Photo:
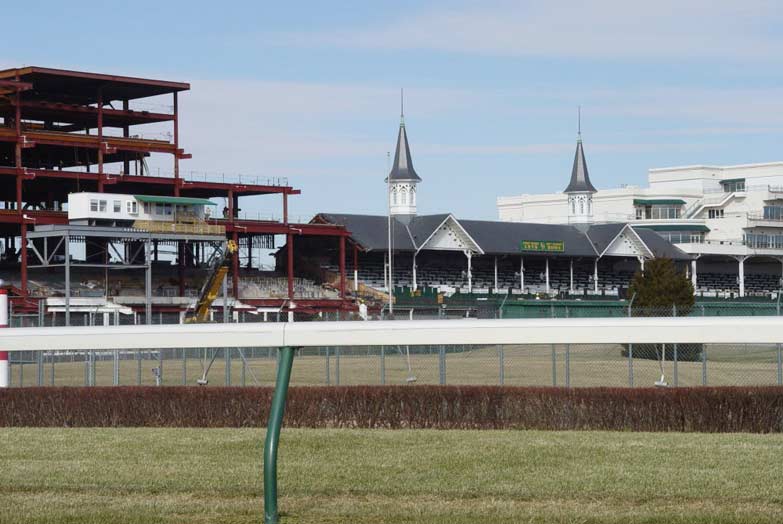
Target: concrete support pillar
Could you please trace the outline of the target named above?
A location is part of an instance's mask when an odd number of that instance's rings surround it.
[[[549,260],[547,257],[545,260],[545,290],[548,295],[550,291],[550,277]]]
[[[10,385],[10,374],[9,353],[6,351],[0,351],[0,388],[8,388]],[[0,328],[9,328],[9,323],[8,291],[5,289],[0,289]]]

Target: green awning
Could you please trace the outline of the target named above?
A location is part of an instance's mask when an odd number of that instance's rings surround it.
[[[135,199],[141,202],[187,205],[205,205],[216,206],[217,204],[207,199],[185,197],[163,196],[139,195],[134,195]]]
[[[680,199],[634,199],[633,204],[636,205],[684,205],[686,202]]]
[[[720,184],[724,184],[740,182],[745,182],[745,178],[736,178],[734,179],[730,179],[720,180],[719,182]]]
[[[690,232],[709,232],[710,230],[707,226],[694,224],[684,224],[680,225],[633,225],[632,227],[639,229],[650,229],[656,231],[665,231],[669,232],[673,231]]]

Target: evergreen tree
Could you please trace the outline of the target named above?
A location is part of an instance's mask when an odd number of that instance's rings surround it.
[[[629,293],[633,298],[631,312],[632,316],[674,316],[687,316],[693,308],[695,302],[693,285],[683,271],[678,271],[671,259],[660,258],[649,261],[645,264],[645,268],[634,275],[629,288]],[[701,344],[682,344],[677,346],[675,358],[675,346],[671,344],[642,344],[633,346],[634,358],[659,360],[665,350],[667,360],[677,359],[681,361],[699,361],[703,348]],[[629,348],[626,344],[622,352],[623,356],[628,356]]]
[[[632,279],[629,290],[629,295],[633,297],[632,315],[637,316],[670,316],[676,307],[677,316],[686,316],[695,304],[693,285],[683,271],[678,271],[671,259],[660,258],[646,262],[644,271],[637,272]]]

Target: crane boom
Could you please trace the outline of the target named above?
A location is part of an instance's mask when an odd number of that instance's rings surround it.
[[[193,311],[188,313],[185,319],[185,323],[205,323],[209,318],[209,311],[211,306],[219,294],[221,286],[228,272],[231,259],[238,249],[236,242],[229,240],[221,258],[219,258],[203,287],[197,302]]]

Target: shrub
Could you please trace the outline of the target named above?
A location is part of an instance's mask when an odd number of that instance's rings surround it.
[[[665,359],[670,362],[674,360],[675,356],[675,348],[673,344],[633,344],[633,358],[656,360],[660,360],[663,351],[665,351]],[[703,344],[693,343],[689,344],[678,344],[676,355],[678,361],[683,362],[687,361],[690,362],[700,361],[702,357]],[[629,357],[629,344],[624,344],[621,353],[623,357]],[[665,350],[661,349],[665,345]]]
[[[288,427],[486,429],[602,430],[729,432],[783,432],[783,387],[654,389],[648,388],[530,388],[487,386],[422,386],[295,387],[290,389],[284,425]],[[272,388],[170,387],[101,387],[95,388],[25,388],[0,391],[0,426],[81,427],[261,427],[266,423],[272,393]]]

